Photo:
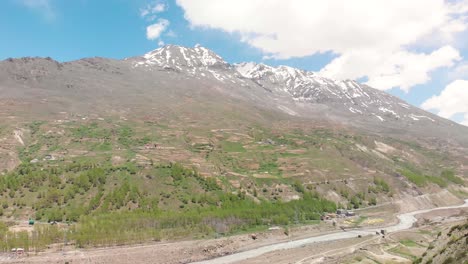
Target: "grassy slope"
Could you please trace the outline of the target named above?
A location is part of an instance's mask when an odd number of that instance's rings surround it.
[[[357,135],[351,132],[309,127],[293,129],[280,123],[267,128],[259,124],[241,123],[231,127],[213,127],[195,122],[182,126],[177,119],[172,122],[159,122],[139,120],[130,121],[108,117],[104,118],[69,118],[62,122],[38,121],[21,124],[25,146],[18,145],[17,154],[22,164],[12,171],[4,174],[0,181],[3,219],[7,221],[34,218],[41,221],[55,220],[76,223],[66,228],[80,245],[104,245],[136,242],[151,239],[191,236],[203,236],[215,233],[230,233],[266,225],[304,222],[319,218],[318,214],[336,208],[334,204],[319,197],[335,193],[334,202],[352,208],[375,204],[388,199],[413,183],[420,188],[437,188],[465,183],[447,169],[456,166],[455,161],[445,158],[450,154],[433,152],[418,145],[373,136]],[[375,141],[381,141],[394,147],[392,151],[377,151]],[[56,230],[41,231],[46,241],[53,242]],[[99,234],[110,239],[103,241],[89,234]],[[399,172],[407,177],[407,182],[395,177]],[[7,136],[10,128],[6,127],[0,132]],[[299,201],[284,202],[302,197]]]
[[[468,263],[468,254],[467,250],[468,240],[468,221],[467,223],[455,225],[449,228],[438,233],[437,237],[431,244],[423,255],[419,258],[414,261],[414,263],[442,263],[447,264],[464,263],[462,264]]]

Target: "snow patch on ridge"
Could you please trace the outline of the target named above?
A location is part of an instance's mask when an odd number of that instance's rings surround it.
[[[357,113],[362,114],[362,111],[358,109],[351,107],[349,107],[349,111],[351,111],[353,113]]]
[[[371,113],[381,121],[383,121],[381,122],[385,121],[382,117],[373,113]]]
[[[411,114],[407,116],[409,117],[415,121],[419,121],[419,120],[424,118],[429,120],[433,122],[435,122],[435,120],[429,117],[423,115],[419,115]]]
[[[288,114],[293,116],[297,116],[298,114],[294,111],[284,106],[280,105],[278,105],[278,108],[284,112]]]
[[[400,116],[394,111],[390,109],[383,107],[379,107],[379,110],[382,112],[386,113],[390,113],[394,115],[395,117],[400,118]]]

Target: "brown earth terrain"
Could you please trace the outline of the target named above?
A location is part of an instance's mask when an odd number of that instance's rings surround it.
[[[358,210],[356,217],[336,219],[336,227],[329,220],[316,225],[297,226],[286,229],[280,227],[254,234],[256,239],[252,239],[252,234],[243,234],[215,239],[165,242],[131,246],[122,246],[94,249],[76,249],[69,245],[64,247],[60,244],[53,245],[45,252],[20,256],[10,253],[5,253],[0,256],[0,261],[6,263],[188,263],[258,248],[263,246],[330,233],[341,232],[340,228],[371,227],[383,227],[397,223],[395,216],[397,212],[402,210],[398,207],[399,203],[395,203]],[[439,230],[468,220],[468,208],[451,209],[437,210],[417,215],[418,220],[413,229],[392,233],[386,236],[366,236],[311,244],[298,248],[274,251],[255,258],[245,260],[238,263],[354,263],[374,263],[378,261],[384,263],[411,263],[409,256],[421,256]],[[414,241],[416,247],[410,246],[409,250],[400,252],[394,248],[401,247],[404,241]],[[29,228],[24,224],[15,228]],[[359,220],[365,218],[364,222]]]

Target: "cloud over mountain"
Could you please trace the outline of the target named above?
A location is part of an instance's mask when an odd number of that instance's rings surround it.
[[[436,110],[439,115],[445,118],[451,118],[457,114],[463,114],[463,120],[461,123],[468,126],[468,80],[456,80],[446,86],[444,90],[439,95],[431,97],[427,100],[421,105],[423,109],[430,110]]]
[[[184,9],[186,18],[192,26],[197,27],[218,29],[231,33],[239,34],[242,41],[260,50],[268,56],[279,59],[306,56],[326,52],[336,53],[336,57],[320,71],[324,76],[340,79],[354,79],[365,78],[371,86],[384,90],[397,87],[407,91],[414,85],[425,83],[430,80],[430,72],[442,67],[450,67],[461,58],[459,52],[453,45],[459,33],[466,31],[468,24],[466,18],[468,12],[465,2],[456,1],[448,2],[441,0],[390,1],[378,0],[344,1],[337,0],[327,1],[315,1],[303,0],[287,1],[273,0],[269,1],[255,0],[230,1],[226,0],[203,0],[197,1],[177,0],[178,5]]]

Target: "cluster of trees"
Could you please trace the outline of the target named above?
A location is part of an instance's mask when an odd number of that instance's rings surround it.
[[[0,251],[8,252],[13,248],[23,248],[27,251],[33,251],[38,252],[44,250],[49,245],[54,243],[63,242],[71,233],[71,231],[62,229],[55,225],[36,225],[31,233],[27,231],[13,232],[9,231],[7,226],[4,222],[0,222]]]
[[[353,209],[357,209],[363,206],[368,205],[376,205],[377,203],[376,194],[384,192],[385,193],[389,193],[390,189],[389,185],[382,179],[374,178],[374,186],[369,186],[367,192],[359,192],[354,194],[350,194],[349,190],[344,188],[340,190],[340,195],[348,200],[348,205],[347,203],[346,208],[350,210]]]
[[[332,212],[336,210],[336,204],[320,197],[313,193],[305,192],[302,199],[288,202],[276,202],[264,201],[257,203],[247,197],[234,194],[219,192],[217,204],[208,207],[191,209],[183,211],[137,210],[130,212],[123,211],[84,216],[80,220],[74,233],[74,238],[78,246],[105,246],[172,238],[189,235],[204,236],[216,233],[227,234],[260,226],[277,225],[287,225],[293,223],[302,223],[312,220],[318,220],[323,212]]]
[[[390,188],[387,182],[380,178],[375,177],[373,183],[374,181],[375,187],[372,192],[382,192],[386,193],[390,192]],[[370,186],[369,189],[370,190],[371,190]]]
[[[450,182],[461,185],[465,185],[463,179],[456,176],[452,170],[445,170],[441,172],[440,176],[426,175],[417,170],[413,168],[400,169],[399,173],[406,177],[410,181],[419,187],[423,187],[430,183],[436,184],[440,187],[444,188],[448,186],[448,182]]]
[[[24,164],[0,179],[0,194],[6,201],[17,199],[29,191],[33,193],[24,205],[31,206],[35,211],[36,220],[45,221],[67,221],[77,223],[68,228],[60,230],[53,226],[40,224],[36,225],[33,233],[12,233],[5,230],[0,232],[1,249],[6,250],[16,246],[26,248],[30,247],[40,251],[44,245],[60,241],[65,236],[70,240],[74,240],[80,246],[99,246],[138,242],[183,236],[206,235],[217,233],[227,234],[260,226],[275,225],[287,225],[291,223],[300,223],[319,219],[321,213],[335,211],[337,205],[303,188],[299,181],[293,187],[303,195],[302,199],[288,202],[260,200],[256,202],[241,192],[233,193],[224,191],[215,178],[205,178],[194,169],[187,168],[178,163],[173,163],[154,167],[155,171],[161,171],[176,186],[187,187],[187,183],[198,185],[189,187],[204,191],[197,193],[185,193],[183,197],[179,195],[173,198],[192,205],[162,210],[159,206],[160,199],[164,199],[164,195],[160,197],[154,193],[150,194],[140,189],[131,176],[140,172],[140,168],[133,163],[114,166],[109,163],[100,164],[88,161],[76,162],[68,164],[62,164],[56,167],[45,167],[38,164]],[[3,207],[8,209],[7,201]]]
[[[7,208],[11,205],[16,206],[29,206],[36,211],[35,217],[39,220],[52,221],[77,221],[80,214],[88,214],[102,207],[102,210],[118,210],[129,202],[138,203],[141,199],[141,194],[137,187],[132,184],[124,177],[120,179],[116,187],[107,184],[108,177],[116,174],[129,176],[136,173],[137,167],[133,164],[124,164],[120,166],[113,166],[109,164],[99,164],[83,161],[67,164],[60,164],[60,166],[47,167],[36,164],[22,164],[15,170],[0,178],[0,196],[4,198],[3,209]]]
[[[77,221],[72,227],[58,231],[52,226],[38,224],[33,234],[29,236],[25,233],[10,233],[2,237],[6,239],[5,245],[0,245],[4,251],[16,246],[40,250],[47,244],[58,242],[66,236],[68,240],[74,240],[78,246],[103,246],[135,243],[163,239],[192,236],[208,236],[216,233],[227,234],[261,226],[276,225],[287,225],[293,223],[302,223],[312,220],[318,220],[322,212],[332,212],[336,210],[335,203],[321,198],[316,194],[304,190],[303,199],[286,202],[273,202],[264,200],[259,203],[245,196],[217,190],[192,196],[192,202],[201,204],[202,206],[188,208],[184,210],[161,210],[158,206],[158,200],[147,198],[137,199],[140,204],[138,208],[131,211],[116,209],[127,201],[132,202],[132,186],[126,182],[106,195],[103,191],[99,191],[91,198],[89,203],[79,206],[52,207],[37,210],[37,217],[50,221],[60,221],[64,220]]]
[[[171,176],[173,179],[175,184],[179,184],[180,183],[185,179],[192,177],[193,177],[206,192],[221,190],[221,188],[216,181],[216,179],[211,177],[209,178],[204,177],[199,174],[195,169],[190,169],[186,168],[182,165],[179,163],[171,163],[169,166],[171,170]]]
[[[466,185],[465,184],[462,178],[456,176],[454,172],[455,171],[449,170],[445,170],[441,172],[441,177],[447,180],[456,184],[462,185]]]
[[[366,199],[366,197],[365,193],[361,192],[360,192],[350,198],[349,203],[347,207],[349,209],[357,209],[363,205],[363,204]]]

